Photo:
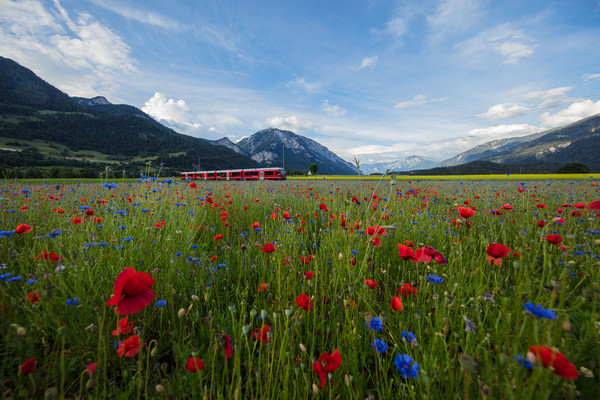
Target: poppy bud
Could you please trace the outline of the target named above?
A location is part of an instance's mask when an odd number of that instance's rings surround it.
[[[200,300],[198,296],[194,295],[193,296],[192,294],[191,299],[194,302],[198,302]]]
[[[244,325],[243,327],[242,325],[242,330],[244,335],[247,335],[249,332],[249,325]]]
[[[162,394],[165,393],[165,387],[161,384],[157,384],[155,387],[155,389],[158,394]]]
[[[344,381],[347,387],[350,387],[351,385],[351,379],[348,375],[344,375]]]
[[[304,344],[300,343],[299,346],[300,350],[304,353],[306,353],[306,346],[305,348]]]
[[[255,318],[257,314],[257,310],[255,309],[251,309],[250,314],[250,318],[253,319]]]
[[[57,391],[55,387],[49,387],[51,388],[46,389],[44,393],[44,399],[52,399],[56,398],[57,395]]]
[[[261,310],[261,318],[264,319],[268,318],[268,314],[267,310],[263,310],[265,309]]]
[[[315,396],[319,394],[319,390],[318,386],[314,383],[312,385],[312,391]]]
[[[184,308],[180,308],[182,309],[179,309],[178,313],[178,317],[181,319],[185,317],[187,313],[185,309]]]

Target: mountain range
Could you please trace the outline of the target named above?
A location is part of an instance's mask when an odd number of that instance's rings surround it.
[[[311,164],[317,164],[319,173],[328,174],[353,175],[357,173],[356,166],[344,160],[312,139],[287,131],[274,128],[263,129],[235,143],[227,138],[211,141],[182,134],[160,123],[136,107],[124,104],[116,105],[101,96],[91,98],[71,97],[39,78],[30,70],[9,59],[0,57],[0,167],[14,171],[45,169],[58,166],[73,169],[85,169],[90,174],[97,177],[97,171],[112,168],[131,175],[137,175],[154,160],[153,166],[173,175],[185,170],[244,168],[263,166],[284,166],[289,170],[307,172]],[[568,163],[584,163],[594,171],[600,171],[600,113],[561,128],[521,137],[490,141],[439,163],[421,156],[411,156],[388,163],[362,164],[360,172],[366,174],[394,171],[409,171],[451,173],[443,169],[471,165],[481,173],[488,171],[553,172],[561,165]]]
[[[148,161],[158,161],[172,174],[185,170],[202,170],[257,167],[262,166],[282,166],[285,160],[285,168],[304,172],[308,171],[310,164],[315,163],[322,174],[351,174],[356,172],[351,165],[315,141],[288,131],[271,128],[262,130],[235,144],[227,138],[213,141],[181,134],[161,124],[138,108],[128,105],[112,105],[105,97],[99,96],[93,98],[71,97],[39,78],[30,70],[7,58],[0,57],[0,145],[3,157],[0,167],[46,167],[52,165],[60,165],[66,167],[98,167],[99,162],[123,169],[138,169],[146,166]]]

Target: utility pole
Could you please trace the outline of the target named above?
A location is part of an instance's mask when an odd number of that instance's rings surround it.
[[[285,145],[283,141],[282,143],[282,152],[283,164],[283,168],[285,172]]]

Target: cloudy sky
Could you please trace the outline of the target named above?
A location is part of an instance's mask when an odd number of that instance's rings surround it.
[[[0,55],[16,61],[71,96],[105,96],[110,102],[132,104],[182,133],[214,140],[226,136],[235,141],[267,127],[287,129],[316,140],[350,162],[356,156],[364,163],[395,160],[403,156],[420,155],[441,160],[493,139],[524,135],[560,126],[600,112],[600,0],[424,0],[420,1],[364,0],[260,0],[135,1],[127,0],[0,0]]]

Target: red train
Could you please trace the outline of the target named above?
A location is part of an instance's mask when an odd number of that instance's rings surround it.
[[[286,180],[286,174],[284,168],[275,167],[270,168],[242,169],[207,171],[185,172],[181,172],[181,179],[184,180]]]

